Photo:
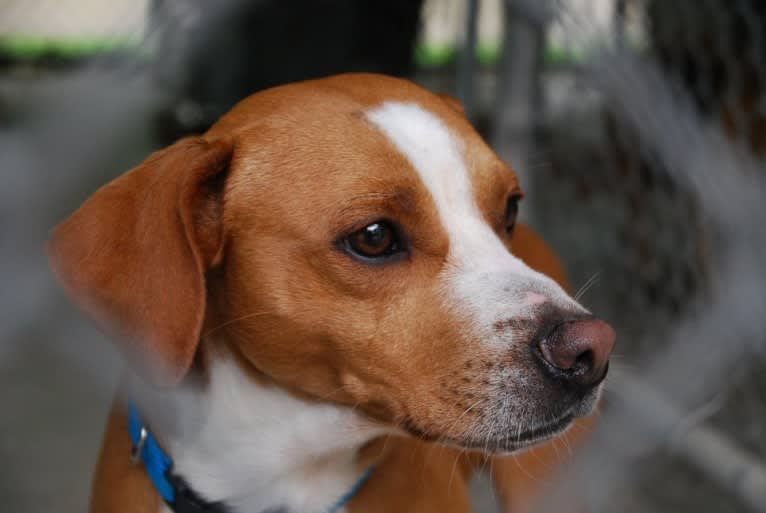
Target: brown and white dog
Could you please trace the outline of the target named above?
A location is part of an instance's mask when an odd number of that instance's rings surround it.
[[[97,470],[91,509],[95,513],[168,512],[141,465],[132,465],[124,399],[137,401],[150,428],[173,460],[173,470],[198,496],[234,512],[324,513],[348,491],[373,462],[377,470],[344,509],[362,512],[469,512],[467,482],[477,458],[469,449],[492,455],[519,451],[559,435],[594,408],[616,335],[607,324],[593,317],[544,272],[563,282],[559,264],[541,240],[515,221],[521,190],[512,169],[498,158],[469,124],[456,101],[431,93],[407,81],[369,74],[350,74],[269,89],[244,100],[202,136],[181,140],[99,190],[53,233],[49,251],[57,275],[75,301],[121,341],[140,373],[130,375],[114,406]],[[509,505],[522,507],[545,468],[555,463],[554,447],[543,445],[507,463],[494,461],[495,478]]]

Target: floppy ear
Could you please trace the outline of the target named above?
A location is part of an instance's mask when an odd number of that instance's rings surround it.
[[[72,215],[55,229],[48,245],[48,253],[55,273],[70,296],[107,331],[121,338],[127,349],[128,357],[139,359],[139,368],[146,370],[154,383],[166,385],[177,384],[189,369],[198,345],[206,308],[205,272],[220,262],[223,250],[222,199],[224,180],[231,158],[232,146],[229,141],[206,141],[200,138],[188,138],[150,156],[145,162],[101,188]]]

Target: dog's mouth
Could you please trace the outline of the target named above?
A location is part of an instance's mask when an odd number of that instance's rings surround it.
[[[572,423],[576,417],[574,413],[568,412],[555,419],[537,426],[525,429],[520,428],[513,432],[491,433],[483,438],[455,438],[431,432],[420,427],[411,419],[406,419],[402,424],[402,428],[411,435],[426,441],[446,445],[457,446],[464,449],[477,450],[494,453],[514,452],[540,443],[550,439],[564,432]]]

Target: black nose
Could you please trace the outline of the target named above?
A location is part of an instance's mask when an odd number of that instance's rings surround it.
[[[616,334],[613,328],[604,321],[592,318],[559,323],[539,341],[538,346],[539,352],[535,352],[544,362],[544,368],[553,377],[578,386],[593,386],[601,382],[606,374],[609,358],[615,344]]]

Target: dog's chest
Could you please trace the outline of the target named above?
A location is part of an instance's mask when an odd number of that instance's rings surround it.
[[[381,428],[362,418],[349,409],[332,405],[313,403],[298,399],[281,389],[255,383],[231,360],[221,359],[212,366],[209,386],[200,397],[197,418],[182,422],[180,431],[168,440],[176,471],[199,493],[209,501],[220,501],[228,505],[232,513],[269,512],[301,513],[324,512],[351,488],[364,470],[357,462],[357,451],[360,446],[381,433]]]

